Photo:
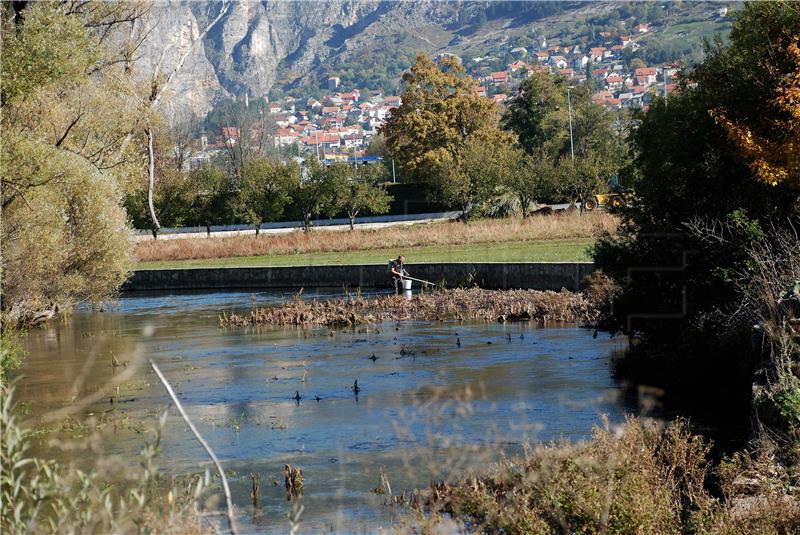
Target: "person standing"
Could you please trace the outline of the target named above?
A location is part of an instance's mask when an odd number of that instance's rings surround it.
[[[390,263],[390,273],[395,285],[395,293],[398,294],[402,291],[402,281],[405,276],[410,276],[405,267],[405,257],[401,253],[398,258]]]

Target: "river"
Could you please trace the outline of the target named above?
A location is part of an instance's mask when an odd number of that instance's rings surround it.
[[[296,329],[225,330],[219,327],[219,314],[282,301],[291,295],[270,292],[127,296],[104,311],[80,310],[30,333],[26,343],[30,354],[20,372],[18,397],[29,409],[28,423],[46,428],[43,417],[56,411],[72,410],[80,421],[90,414],[104,422],[90,452],[80,453],[59,446],[91,431],[78,425],[40,435],[35,444],[36,452],[89,467],[101,454],[137,466],[139,449],[170,400],[146,360],[153,359],[172,383],[189,414],[231,474],[231,485],[242,531],[256,533],[287,532],[294,502],[287,502],[282,487],[284,463],[301,466],[305,480],[300,532],[370,532],[394,526],[402,510],[385,504],[389,496],[375,493],[384,472],[394,493],[426,485],[433,479],[449,479],[496,461],[503,455],[521,453],[524,442],[587,438],[605,414],[612,424],[623,421],[626,409],[610,371],[609,359],[624,343],[575,326],[444,322],[386,323],[360,330]],[[169,412],[159,464],[165,474],[192,474],[210,467],[204,452],[173,407]],[[250,473],[261,474],[262,508],[255,512],[250,502]],[[125,377],[118,388],[108,386],[118,374]],[[356,397],[352,387],[356,379],[361,390]]]

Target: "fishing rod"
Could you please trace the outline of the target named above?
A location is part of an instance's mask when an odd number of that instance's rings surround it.
[[[410,280],[415,281],[433,286],[439,287],[440,286],[436,284],[429,281],[416,278],[405,275],[405,276],[401,277],[402,279],[406,279]]]

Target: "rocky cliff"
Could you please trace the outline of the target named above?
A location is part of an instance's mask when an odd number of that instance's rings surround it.
[[[420,35],[420,48],[429,52],[447,44],[450,35],[437,40],[425,36],[456,22],[460,14],[477,9],[478,4],[453,3],[433,1],[411,2],[380,2],[356,0],[306,1],[263,1],[236,1],[201,42],[197,43],[186,62],[171,83],[165,105],[170,112],[190,110],[201,115],[207,112],[216,100],[248,93],[251,98],[265,95],[275,83],[279,72],[291,72],[296,78],[302,78],[332,59],[364,47],[379,46],[380,41],[400,30]],[[174,0],[155,5],[142,28],[155,27],[141,46],[138,65],[142,72],[150,73],[160,61],[161,71],[168,72],[220,9],[220,2],[197,2],[189,0]]]

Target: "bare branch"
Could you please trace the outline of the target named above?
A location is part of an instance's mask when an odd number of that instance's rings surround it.
[[[227,479],[223,468],[212,449],[200,434],[188,416],[168,381],[151,358],[150,363],[151,367],[161,381],[179,412],[197,439],[204,448],[214,464],[220,476],[222,483],[227,505],[227,516],[230,532],[235,535],[237,534],[232,502],[231,495]]]

